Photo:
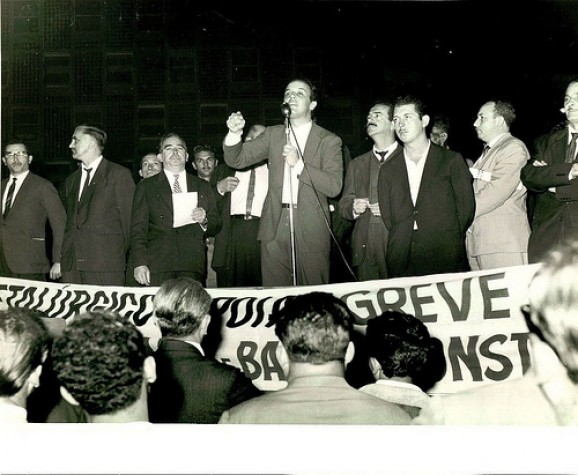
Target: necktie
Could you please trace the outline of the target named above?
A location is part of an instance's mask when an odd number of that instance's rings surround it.
[[[254,196],[255,189],[256,173],[254,168],[252,168],[250,174],[249,187],[248,187],[246,207],[246,217],[251,216],[252,212],[252,204]]]
[[[7,196],[6,198],[5,207],[3,215],[5,219],[9,212],[11,207],[16,185],[16,182],[17,178],[13,178],[13,180],[8,190]]]
[[[566,156],[565,161],[567,163],[571,163],[573,162],[575,158],[576,148],[576,141],[578,137],[578,133],[572,133],[571,136],[571,141],[568,145],[566,152]]]
[[[179,175],[178,174],[174,174],[173,193],[182,193],[182,190],[179,183],[178,179]]]
[[[91,168],[86,168],[84,169],[86,173],[84,184],[79,198],[79,200],[80,202],[85,195],[88,188],[90,181]]]
[[[380,156],[379,161],[382,162],[384,161],[386,154],[387,156],[388,151],[387,150],[385,151],[375,151],[376,154]]]

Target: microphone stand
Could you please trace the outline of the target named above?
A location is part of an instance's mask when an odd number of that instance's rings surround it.
[[[297,286],[296,263],[296,250],[295,233],[293,209],[294,204],[293,199],[293,184],[291,166],[289,166],[289,190],[290,194],[289,207],[289,220],[290,234],[291,256],[291,264],[292,282],[293,286]],[[286,144],[290,145],[290,124],[289,117],[291,112],[289,108],[288,112],[284,110],[286,131]]]

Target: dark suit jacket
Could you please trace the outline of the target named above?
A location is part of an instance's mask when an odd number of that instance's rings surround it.
[[[373,150],[355,158],[350,164],[347,171],[345,181],[342,197],[339,203],[339,210],[342,217],[351,221],[355,221],[355,225],[353,230],[351,243],[352,251],[352,266],[360,266],[365,260],[365,252],[368,240],[369,232],[369,225],[372,213],[368,210],[355,220],[353,213],[353,201],[357,198],[369,197],[370,193],[370,181],[371,160],[375,160]],[[388,158],[388,161],[401,152],[401,148],[399,145]]]
[[[565,156],[568,140],[568,128],[549,134],[545,141],[544,146],[539,147],[535,156],[531,158],[521,171],[522,182],[530,190],[534,192],[532,227],[528,248],[528,256],[531,263],[538,262],[549,249],[574,237],[578,236],[578,179],[568,180],[572,163],[565,163]],[[535,160],[545,161],[548,165],[540,167],[532,166]],[[557,188],[555,193],[547,190],[553,187]]]
[[[198,272],[203,275],[206,271],[206,250],[205,235],[214,236],[220,228],[221,223],[212,189],[206,181],[187,173],[186,177],[188,192],[198,192],[198,206],[206,210],[207,228],[205,232],[198,223],[191,224],[173,229],[173,212],[171,187],[165,173],[161,172],[157,175],[150,177],[139,182],[136,189],[132,214],[131,251],[130,259],[135,267],[147,265],[151,273],[182,270]]]
[[[0,213],[0,241],[10,270],[17,274],[39,274],[49,272],[51,266],[46,254],[46,238],[45,234],[47,219],[52,231],[52,262],[60,262],[61,249],[66,221],[66,213],[56,190],[52,184],[47,180],[29,172],[22,184],[14,200],[13,205],[5,220]],[[2,181],[0,196],[3,196],[8,179]]]
[[[230,235],[230,219],[231,193],[227,192],[222,196],[215,187],[219,180],[235,175],[235,170],[224,164],[220,164],[216,169],[211,179],[217,203],[222,222],[222,227],[215,237],[214,249],[212,267],[217,268],[225,265],[227,252],[229,247]]]
[[[81,173],[80,169],[71,174],[65,181],[65,202],[67,218],[61,261],[62,271],[70,271],[75,268],[81,271],[96,272],[109,272],[124,271],[126,267],[126,256],[130,241],[130,220],[133,196],[135,185],[130,171],[125,167],[103,159],[81,201],[78,201]]]
[[[162,338],[154,355],[157,369],[157,380],[151,387],[149,398],[149,417],[151,422],[174,423],[217,423],[222,413],[226,410],[261,393],[242,372],[231,366],[206,358],[193,346],[183,341],[169,338]]]
[[[465,234],[473,220],[475,209],[475,203],[471,175],[464,160],[460,154],[431,143],[415,207],[411,198],[407,170],[403,153],[397,155],[384,163],[380,170],[378,185],[378,199],[383,220],[389,232],[387,255],[388,274],[393,277],[410,275],[408,270],[411,264],[414,270],[413,275],[420,275],[465,271],[469,269],[465,248]],[[422,245],[419,253],[425,256],[418,262],[410,263],[410,253],[413,239],[418,237]],[[418,222],[418,230],[414,232],[414,221]]]
[[[295,233],[297,249],[305,249],[310,252],[330,252],[329,232],[325,223],[326,218],[330,220],[327,198],[338,195],[341,190],[343,178],[343,168],[341,146],[341,138],[317,125],[313,124],[303,153],[305,168],[299,177],[298,209],[295,214]],[[284,169],[283,147],[286,143],[285,126],[280,125],[267,128],[264,133],[253,140],[233,146],[224,146],[224,159],[227,164],[236,169],[242,169],[268,159],[269,171],[269,186],[261,217],[258,239],[263,242],[270,242],[275,238],[282,211],[282,196]],[[314,184],[321,206],[319,206],[312,184]]]

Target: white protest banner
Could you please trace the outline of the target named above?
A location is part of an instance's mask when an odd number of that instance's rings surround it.
[[[477,386],[520,377],[530,366],[528,331],[518,307],[527,302],[527,285],[539,265],[531,265],[484,271],[317,286],[280,288],[208,289],[214,300],[212,315],[221,321],[222,340],[216,354],[217,358],[241,368],[261,389],[276,390],[285,386],[285,377],[276,356],[278,342],[269,318],[272,311],[283,305],[285,297],[315,291],[330,292],[344,300],[355,314],[355,326],[362,332],[367,320],[387,310],[397,310],[414,315],[427,325],[431,334],[443,341],[448,369],[444,378],[433,390],[437,393],[450,393]],[[117,311],[131,320],[150,340],[153,347],[160,334],[152,318],[152,298],[158,288],[104,287],[46,283],[2,278],[0,282],[0,308],[9,305],[36,309],[49,317],[70,319],[76,313],[98,308]]]

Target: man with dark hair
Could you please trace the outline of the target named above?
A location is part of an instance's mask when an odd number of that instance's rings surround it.
[[[154,382],[156,378],[155,362],[152,356],[148,356],[146,346],[142,335],[130,321],[113,312],[105,311],[93,311],[77,316],[65,329],[62,336],[55,341],[52,352],[54,371],[61,385],[61,394],[66,401],[74,405],[79,405],[88,415],[90,422],[97,423],[132,422],[148,422],[147,394],[149,384]]]
[[[150,179],[139,182],[136,189],[132,214],[131,247],[130,261],[134,266],[133,274],[138,284],[158,286],[165,280],[182,276],[186,276],[205,283],[207,257],[205,237],[214,235],[220,229],[221,221],[216,205],[214,194],[209,184],[204,180],[185,171],[185,164],[189,157],[185,141],[176,133],[167,133],[160,140],[158,157],[163,161],[163,172]]]
[[[390,277],[401,277],[465,271],[469,270],[465,246],[465,234],[473,219],[475,206],[471,175],[461,155],[431,143],[425,132],[430,120],[422,101],[411,96],[397,98],[393,118],[396,134],[403,144],[403,152],[388,160],[380,169],[378,183],[378,201],[382,217],[388,230],[387,269]]]
[[[528,264],[527,250],[530,231],[526,207],[526,189],[520,182],[520,172],[529,158],[529,153],[523,142],[510,134],[510,127],[516,116],[512,105],[504,101],[488,101],[479,110],[474,126],[479,139],[483,141],[485,146],[482,154],[470,170],[474,178],[474,189],[476,205],[474,220],[466,235],[466,245],[469,263],[472,270],[479,270]]]
[[[197,173],[198,177],[210,183],[210,181],[218,161],[216,158],[215,151],[211,145],[202,144],[194,147],[192,153],[193,156],[192,165]]]
[[[393,124],[393,104],[388,101],[378,101],[371,107],[366,120],[366,131],[373,142],[372,150],[355,158],[348,166],[343,193],[339,203],[339,210],[343,218],[355,222],[351,241],[352,253],[352,263],[357,280],[361,281],[387,278],[386,258],[387,240],[387,230],[382,219],[379,208],[377,186],[379,171],[383,163],[402,151],[396,140]]]
[[[407,424],[411,418],[395,405],[361,392],[349,386],[344,378],[345,365],[352,359],[354,349],[350,339],[353,318],[349,309],[341,300],[328,293],[313,292],[308,294],[288,297],[283,308],[274,315],[275,332],[280,340],[278,357],[287,370],[288,386],[284,389],[269,393],[241,404],[224,413],[219,423],[324,424]]]
[[[31,172],[29,166],[33,159],[26,145],[20,141],[14,140],[5,145],[2,160],[10,172],[10,176],[1,182],[2,212],[0,218],[0,276],[45,281],[47,273],[53,281],[61,277],[60,255],[66,220],[66,213],[57,192],[52,183]],[[46,223],[50,224],[52,241],[51,264],[47,255],[46,242]]]
[[[523,184],[534,193],[533,198],[532,230],[528,247],[528,258],[530,263],[538,262],[549,249],[570,241],[578,237],[578,152],[578,78],[574,78],[567,86],[561,111],[566,116],[566,126],[561,130],[554,131],[542,140],[536,154],[522,169],[521,176]]]
[[[449,136],[450,127],[450,123],[448,118],[444,116],[436,116],[432,121],[431,127],[431,131],[429,137],[432,142],[439,146],[443,148],[450,148],[447,143]]]
[[[207,357],[201,344],[210,322],[211,297],[198,281],[185,277],[164,281],[154,298],[154,312],[162,333],[155,356],[157,362],[158,380],[152,389],[149,401],[151,422],[174,423],[217,423],[223,411],[237,404],[261,394],[246,376],[236,368],[218,362]]]
[[[264,286],[282,286],[324,284],[329,282],[330,222],[328,198],[337,196],[341,190],[343,178],[343,167],[340,137],[314,124],[312,114],[318,105],[315,88],[308,80],[297,79],[290,82],[284,91],[283,100],[290,125],[289,130],[283,125],[268,127],[258,139],[241,143],[245,120],[240,112],[231,113],[227,121],[228,132],[223,144],[225,162],[234,169],[243,169],[267,159],[269,170],[269,186],[261,217],[258,237],[261,242],[261,266]]]
[[[75,160],[83,165],[66,179],[64,200],[67,213],[67,220],[62,248],[62,281],[68,283],[102,285],[124,285],[125,281],[126,259],[130,241],[130,226],[132,202],[135,185],[130,171],[126,168],[103,158],[102,154],[106,141],[106,133],[99,128],[89,125],[79,125],[75,130],[69,147]]]
[[[34,313],[23,309],[10,308],[0,311],[0,424],[9,423],[27,423],[26,405],[28,397],[35,388],[39,386],[43,363],[47,356],[49,344],[49,336],[40,319]]]
[[[148,153],[142,157],[140,163],[139,174],[142,179],[157,175],[162,170],[163,166],[162,161],[158,157],[156,153]]]

